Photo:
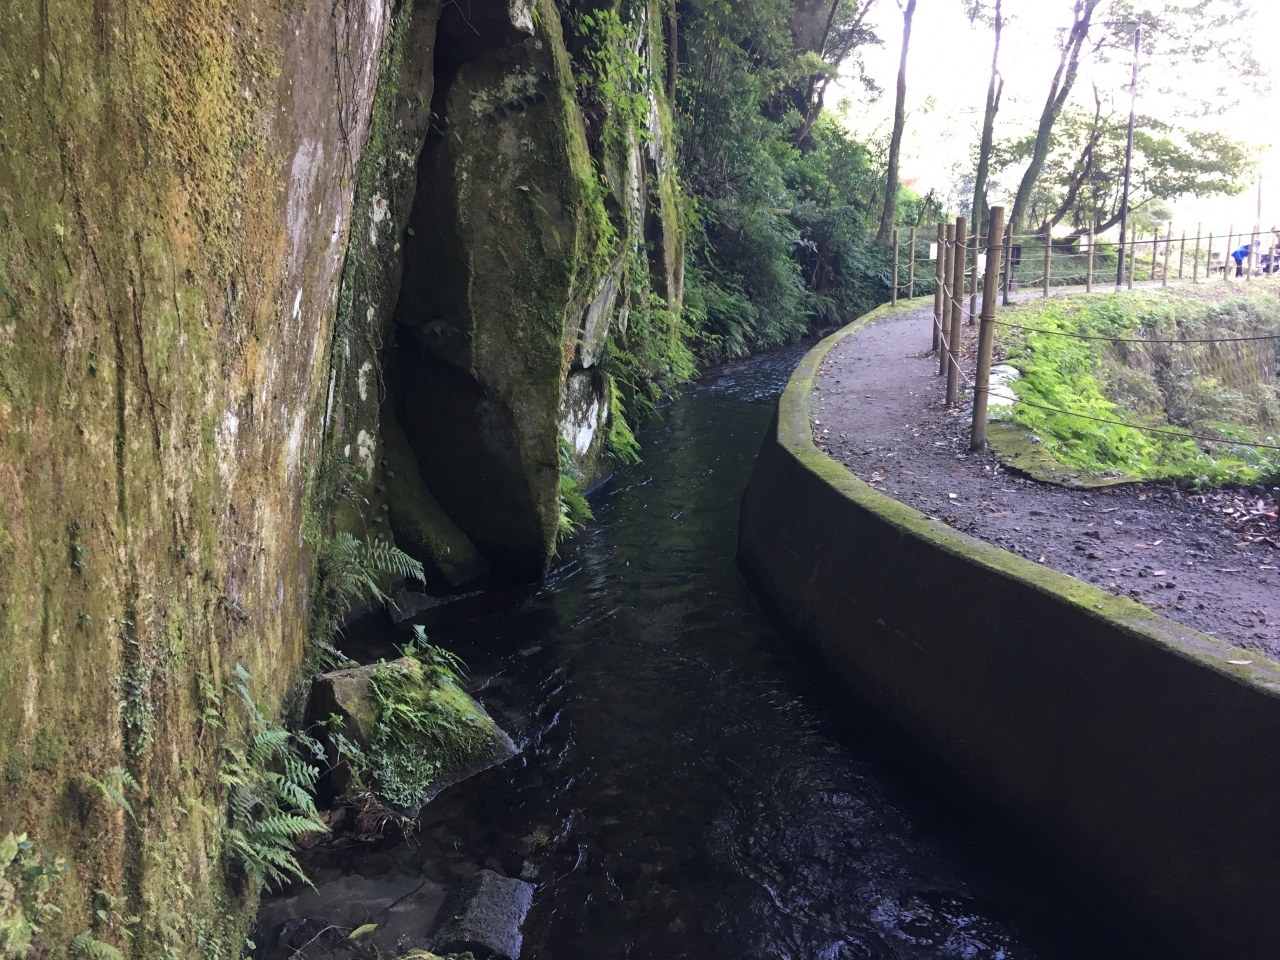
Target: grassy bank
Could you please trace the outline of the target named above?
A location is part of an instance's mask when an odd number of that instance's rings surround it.
[[[1275,282],[1256,282],[1248,287],[1224,284],[1037,301],[1020,306],[1002,318],[1006,325],[999,328],[998,349],[1023,375],[1013,389],[1024,402],[1013,407],[1012,419],[1034,431],[1050,452],[1065,465],[1092,472],[1181,481],[1201,485],[1268,482],[1280,478],[1280,451],[1250,445],[1280,443],[1280,395],[1276,375],[1279,340],[1243,340],[1239,338],[1280,335],[1280,299]]]

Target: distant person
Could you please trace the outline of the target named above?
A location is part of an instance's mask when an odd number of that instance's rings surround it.
[[[1260,246],[1260,240],[1253,240],[1252,243],[1247,243],[1238,248],[1231,253],[1231,257],[1235,260],[1236,266],[1236,276],[1241,278],[1244,274],[1244,262],[1250,258],[1253,248]]]

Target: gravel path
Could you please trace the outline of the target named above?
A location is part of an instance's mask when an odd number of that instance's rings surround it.
[[[1157,483],[1133,484],[1107,490],[1073,491],[1025,479],[1003,469],[989,452],[969,454],[969,409],[948,410],[941,404],[944,382],[937,374],[938,358],[929,352],[931,306],[873,323],[846,338],[829,353],[819,373],[816,440],[822,449],[879,490],[965,532],[1114,593],[1129,595],[1169,618],[1272,659],[1280,660],[1280,531],[1274,519],[1277,492],[1270,490],[1227,490],[1198,495]]]

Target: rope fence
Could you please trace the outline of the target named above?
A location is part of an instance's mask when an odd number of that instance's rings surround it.
[[[1117,276],[1116,287],[1134,288],[1135,283],[1205,282],[1219,276],[1228,281],[1237,278],[1250,281],[1255,277],[1280,272],[1280,231],[1255,228],[1238,233],[1233,225],[1223,232],[1205,232],[1200,224],[1190,236],[1185,230],[1175,237],[1172,223],[1148,237],[1136,232],[1120,245],[1098,239],[1091,230],[1046,242],[1044,234],[1027,234],[1004,238],[1002,293],[1007,306],[1011,296],[1027,288],[1039,288],[1045,297],[1053,287],[1084,285],[1091,293],[1100,267]],[[904,297],[911,300],[925,283],[922,264],[937,261],[945,243],[942,238],[926,240],[920,227],[894,229],[891,243],[892,255],[891,304]],[[968,271],[972,271],[988,240],[986,235],[968,236]],[[1232,254],[1246,248],[1247,254],[1237,262]],[[1124,270],[1118,270],[1122,258]]]
[[[1058,255],[1042,238],[1005,237],[1003,207],[992,207],[986,231],[969,236],[966,218],[958,217],[952,224],[939,224],[930,251],[934,267],[933,349],[939,354],[938,374],[946,377],[946,405],[957,405],[962,381],[972,391],[973,403],[970,448],[976,452],[984,447],[995,331],[996,326],[1028,333],[1121,345],[1211,347],[1211,354],[1193,354],[1191,358],[1210,356],[1250,368],[1268,384],[1280,370],[1278,355],[1239,352],[1223,354],[1220,347],[1280,341],[1280,333],[1210,338],[1120,337],[1053,329],[995,319],[997,300],[1008,304],[1020,281],[1037,284],[1046,298],[1054,279],[1064,277],[1064,270],[1054,271],[1055,262],[1077,260],[1083,264],[1086,292],[1092,292],[1099,247],[1086,232],[1084,250]],[[1229,263],[1213,268],[1215,233],[1182,234],[1175,242],[1171,224],[1162,238],[1132,241],[1107,263],[1132,290],[1136,269],[1148,255],[1139,249],[1149,243],[1149,278],[1167,286],[1171,279],[1183,279],[1189,263],[1192,282],[1211,279],[1218,268],[1227,282],[1232,279]],[[1017,397],[1016,403],[1059,415],[1181,439],[1280,452],[1276,442],[1208,435],[1171,427],[1145,425],[1063,409]],[[1246,239],[1238,267],[1243,279],[1280,271],[1280,232],[1274,233],[1265,253],[1256,227]],[[1020,240],[1036,239],[1042,243],[1040,272],[1029,277],[1018,277]],[[961,326],[979,323],[976,374],[972,379],[963,371]],[[918,231],[912,227],[910,239],[912,257],[908,265],[908,296],[914,295]],[[1231,241],[1240,239],[1233,229],[1226,232],[1226,255],[1232,252]],[[895,303],[898,277],[897,253],[898,236],[894,234]],[[989,244],[991,237],[1002,237],[1004,242]],[[1237,380],[1248,374],[1235,370]],[[1229,370],[1222,381],[1233,380]],[[1201,272],[1202,240],[1204,268]]]

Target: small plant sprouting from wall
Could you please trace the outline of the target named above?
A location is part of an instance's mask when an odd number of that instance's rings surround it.
[[[135,648],[133,661],[114,678],[117,692],[117,711],[122,724],[126,748],[131,757],[140,757],[146,752],[155,724],[155,710],[150,691],[153,671],[137,641],[126,639],[126,643]]]
[[[31,951],[33,938],[50,919],[60,912],[58,907],[50,901],[53,888],[68,867],[64,860],[52,856],[46,851],[37,851],[34,843],[26,835],[9,833],[0,842],[0,956],[5,959],[26,957]]]
[[[246,712],[244,734],[225,745],[226,755],[218,779],[228,790],[228,823],[224,834],[226,858],[255,885],[282,886],[293,878],[310,883],[296,857],[294,839],[304,832],[328,832],[315,805],[315,788],[320,771],[305,755],[323,764],[325,749],[308,734],[290,731],[269,720],[249,692],[250,675],[241,665],[236,666],[234,688]]]
[[[557,536],[557,541],[563,541],[581,529],[587,520],[595,519],[587,501],[581,492],[580,485],[583,475],[575,463],[571,443],[563,437],[559,437],[560,478],[560,512]]]
[[[124,767],[113,767],[105,772],[100,780],[87,772],[81,774],[81,779],[88,785],[94,788],[106,801],[110,806],[124,810],[131,819],[136,819],[133,808],[125,794],[126,789],[136,792],[141,789],[135,778]]]
[[[343,615],[363,603],[375,600],[387,602],[387,598],[378,582],[383,574],[424,581],[425,573],[422,564],[395,546],[378,539],[365,543],[346,532],[340,532],[325,540],[319,551],[318,573],[312,611],[312,635],[329,653],[328,639],[339,627]]]

